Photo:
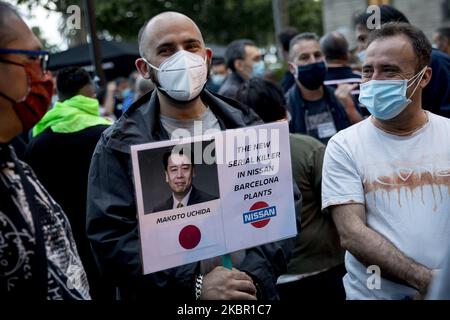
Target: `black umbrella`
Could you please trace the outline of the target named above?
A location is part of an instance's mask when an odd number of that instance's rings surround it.
[[[110,80],[120,76],[128,76],[135,68],[134,62],[140,56],[137,42],[136,43],[100,40],[100,43],[102,55],[102,65],[107,79]],[[70,66],[78,66],[85,67],[89,72],[94,70],[92,63],[88,44],[82,44],[64,51],[50,55],[49,69],[53,71]]]

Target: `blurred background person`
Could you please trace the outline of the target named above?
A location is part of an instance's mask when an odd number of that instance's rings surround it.
[[[154,90],[155,86],[153,82],[149,79],[145,79],[145,78],[139,75],[140,76],[136,79],[135,88],[135,95],[134,99],[135,101],[147,93],[153,90]]]
[[[301,217],[301,231],[297,237],[293,255],[288,265],[287,273],[279,277],[277,282],[281,300],[309,300],[345,300],[345,294],[342,279],[346,272],[344,265],[344,251],[340,246],[339,236],[330,215],[321,212],[321,194],[322,166],[325,149],[325,145],[313,137],[299,134],[290,134],[290,141],[292,169],[294,179],[303,194]],[[250,79],[247,83],[243,84],[238,93],[238,100],[254,110],[265,123],[273,122],[287,119],[286,102],[281,87],[266,80],[260,79]]]
[[[350,66],[349,55],[349,45],[344,35],[336,31],[334,31],[323,36],[320,40],[320,46],[327,63],[327,72],[325,78],[324,85],[334,87],[332,88],[337,89],[339,85],[345,84],[356,85],[354,90],[350,91],[355,105],[357,109],[361,114],[361,110],[359,107],[359,103],[358,99],[359,95],[359,85],[361,82],[361,75],[354,72]]]
[[[239,40],[236,40],[229,44],[226,50],[225,57],[226,63],[231,72],[227,77],[221,87],[220,86],[219,94],[229,98],[235,99],[240,86],[244,82],[253,77],[263,77],[265,74],[265,67],[264,62],[258,48],[252,40],[244,39]]]
[[[100,280],[100,275],[95,263],[85,231],[86,219],[86,201],[88,172],[92,154],[101,134],[112,122],[99,116],[99,105],[96,95],[95,87],[87,71],[79,67],[69,67],[58,71],[56,81],[59,100],[33,128],[33,138],[27,147],[25,158],[26,162],[32,166],[37,176],[43,185],[60,205],[66,214],[71,224],[73,234],[89,280],[91,291],[91,296],[94,300],[105,295],[104,288]]]
[[[283,62],[287,65],[289,61],[289,50],[290,42],[295,36],[299,34],[298,30],[293,27],[289,27],[282,32],[278,35],[278,39],[281,49],[283,60]],[[282,88],[285,93],[295,84],[295,79],[287,67],[281,80],[280,84]]]
[[[210,68],[210,74],[206,85],[207,89],[211,91],[212,92],[217,93],[224,82],[229,73],[229,72],[225,63],[225,59],[220,57],[218,58],[214,58],[213,56],[212,62]]]
[[[450,27],[442,27],[437,29],[433,35],[433,40],[432,38],[434,48],[439,50],[448,55],[450,55]]]
[[[316,34],[307,32],[298,35],[291,40],[289,57],[290,61],[289,67],[291,72],[296,80],[296,85],[291,87],[286,95],[288,109],[291,116],[290,123],[290,132],[306,134],[312,136],[326,144],[331,137],[337,132],[348,127],[362,119],[356,108],[350,93],[356,87],[346,84],[341,85],[336,91],[332,88],[324,85],[324,80],[327,73],[327,67],[324,56],[320,48],[319,40]]]

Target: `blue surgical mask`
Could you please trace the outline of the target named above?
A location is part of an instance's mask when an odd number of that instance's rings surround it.
[[[376,118],[382,120],[389,120],[395,118],[413,101],[406,96],[408,88],[413,85],[416,80],[418,80],[415,88],[411,95],[412,98],[426,70],[426,66],[425,68],[409,80],[372,80],[360,85],[359,102],[366,107],[371,114]],[[409,85],[408,84],[409,81],[413,81]]]
[[[265,66],[264,61],[260,60],[259,62],[255,62],[253,65],[252,76],[252,78],[260,77],[258,78],[264,77],[265,73]]]
[[[361,51],[358,53],[357,54],[358,58],[361,63],[364,63],[366,53],[364,49],[363,51]]]
[[[214,85],[219,86],[221,86],[223,83],[226,77],[226,75],[220,74],[214,74],[216,75],[211,75],[211,81]]]

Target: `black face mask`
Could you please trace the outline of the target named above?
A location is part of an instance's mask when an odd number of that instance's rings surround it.
[[[325,79],[327,71],[327,67],[324,61],[319,62],[302,66],[297,66],[297,80],[305,87],[310,90],[317,90],[323,83]]]

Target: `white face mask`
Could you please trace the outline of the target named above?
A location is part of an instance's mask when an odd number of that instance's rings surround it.
[[[169,96],[178,101],[189,101],[197,97],[202,91],[207,80],[207,74],[206,55],[204,59],[200,56],[184,50],[180,50],[165,60],[158,68],[149,63],[144,57],[143,60],[151,67],[157,71],[157,78],[160,85],[159,89],[167,93]]]

